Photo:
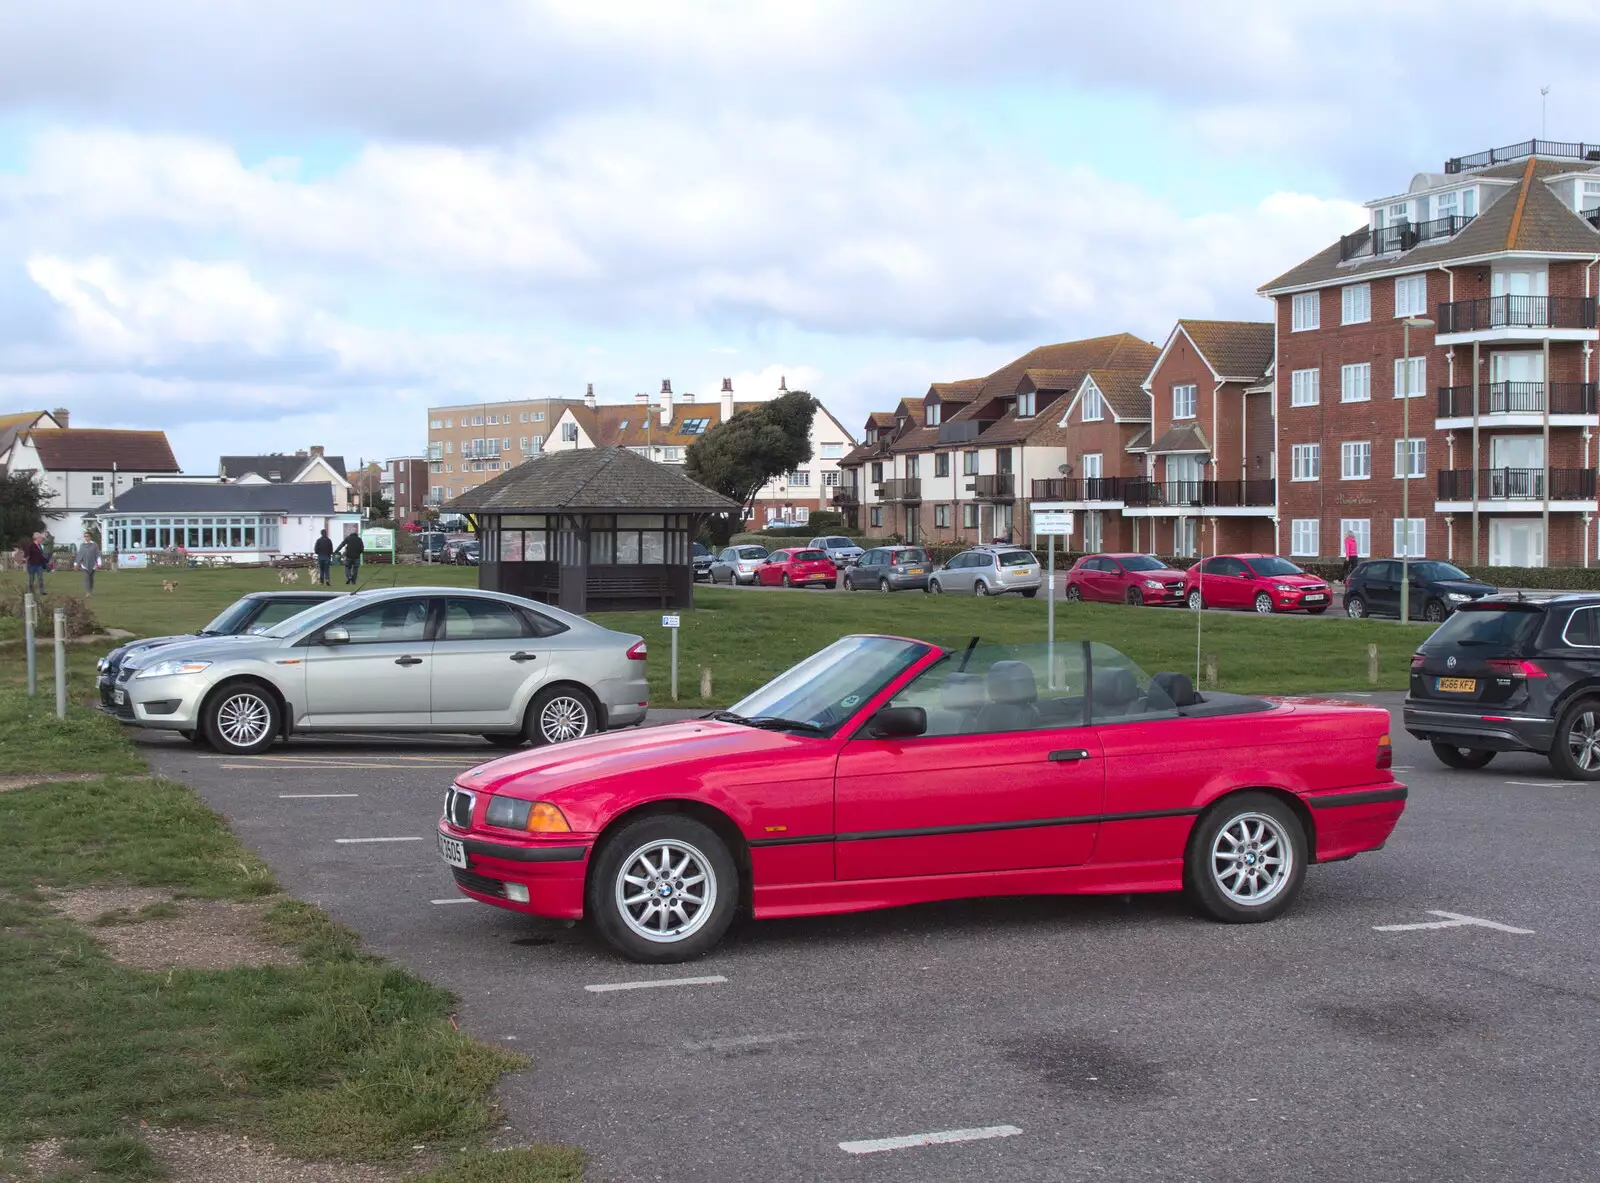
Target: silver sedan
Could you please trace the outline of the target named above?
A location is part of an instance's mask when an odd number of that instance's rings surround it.
[[[172,730],[231,754],[258,752],[292,731],[475,733],[502,747],[558,742],[643,721],[647,710],[646,647],[641,637],[613,631],[555,608],[493,592],[445,588],[391,588],[339,597],[260,633],[182,642],[141,655],[118,671],[111,713],[139,726]]]

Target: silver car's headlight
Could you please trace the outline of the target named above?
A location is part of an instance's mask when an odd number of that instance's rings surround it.
[[[97,672],[105,672],[109,666],[108,658],[103,657],[97,660]]]
[[[177,659],[160,662],[152,666],[139,670],[133,677],[138,678],[149,678],[201,673],[213,663],[209,661],[188,661]]]
[[[1470,595],[1459,593],[1448,593],[1447,597],[1450,601],[1458,602],[1466,601],[1472,598]]]

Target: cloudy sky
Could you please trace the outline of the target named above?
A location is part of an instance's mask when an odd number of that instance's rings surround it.
[[[1549,85],[1550,137],[1600,140],[1590,69],[1600,5],[1572,0],[1460,0],[1451,5],[1159,0],[1129,6],[1052,0],[745,0],[480,0],[453,4],[395,0],[141,0],[137,3],[0,0],[0,408],[71,407],[76,425],[163,427],[188,471],[214,471],[218,453],[324,445],[354,460],[419,450],[429,403],[581,395],[585,383],[618,402],[671,378],[677,391],[713,392],[725,375],[751,395],[787,380],[814,391],[854,430],[868,411],[943,380],[984,373],[1033,345],[1124,329],[1159,341],[1177,315],[1265,318],[1255,287],[1362,220],[1353,203],[1397,191],[1445,158],[1538,135],[1541,85]]]

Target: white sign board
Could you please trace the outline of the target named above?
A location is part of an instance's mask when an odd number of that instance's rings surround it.
[[[367,550],[388,552],[392,552],[395,548],[395,534],[392,529],[383,527],[370,527],[361,531],[362,542]]]
[[[677,615],[664,615],[662,618],[662,627],[668,629],[676,629],[680,627],[680,617]]]
[[[1070,537],[1073,532],[1073,513],[1069,510],[1049,510],[1033,509],[1032,514],[1032,530],[1035,535],[1044,536],[1056,535]]]

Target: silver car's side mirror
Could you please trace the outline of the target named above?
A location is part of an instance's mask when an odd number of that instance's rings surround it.
[[[350,643],[350,637],[347,629],[340,627],[330,627],[323,632],[322,643],[326,645],[341,645]]]

